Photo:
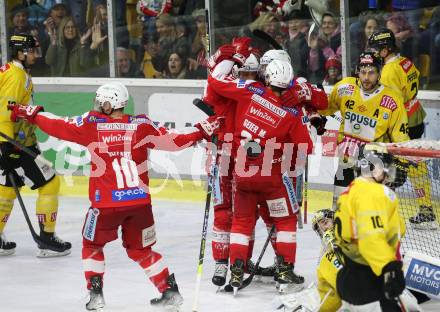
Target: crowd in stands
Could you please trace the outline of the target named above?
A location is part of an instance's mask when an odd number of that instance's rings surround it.
[[[212,32],[215,47],[228,42],[235,36],[251,36],[262,55],[271,46],[253,34],[256,29],[266,32],[287,50],[292,59],[293,67],[297,76],[303,76],[313,83],[334,84],[341,76],[341,38],[338,0],[300,0],[296,1],[276,0],[223,0],[211,2],[215,28]],[[191,79],[205,79],[207,74],[206,67],[207,45],[204,0],[114,0],[117,77]],[[33,70],[33,76],[94,77],[109,77],[109,57],[106,1],[98,0],[22,0],[8,1],[7,14],[9,18],[9,35],[22,32],[33,34],[39,40],[41,57]],[[417,65],[422,75],[422,86],[427,87],[430,76],[440,75],[440,7],[437,1],[417,1],[377,0],[350,2],[350,55],[351,69],[354,70],[357,57],[366,49],[369,36],[376,30],[386,27],[395,33],[401,54],[409,58]]]

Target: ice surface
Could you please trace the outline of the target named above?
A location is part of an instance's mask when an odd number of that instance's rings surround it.
[[[42,312],[53,311],[72,312],[85,311],[87,296],[81,261],[81,228],[89,203],[86,198],[73,198],[61,197],[57,233],[62,239],[71,241],[73,245],[72,254],[66,257],[47,259],[39,259],[35,257],[36,249],[17,202],[5,231],[7,237],[17,243],[16,255],[8,257],[0,257],[0,312]],[[159,242],[153,247],[162,254],[169,265],[170,271],[175,273],[177,281],[185,301],[182,311],[191,311],[192,307],[203,215],[204,203],[192,203],[165,201],[154,201],[154,212]],[[106,263],[106,273],[104,283],[104,295],[107,302],[105,312],[128,311],[152,311],[148,301],[158,294],[139,266],[128,258],[119,240],[107,245],[105,249]],[[239,292],[236,298],[229,294],[223,293],[216,294],[216,288],[210,281],[214,266],[211,256],[210,239],[207,244],[203,277],[198,311],[240,312],[245,311],[274,311],[273,301],[276,294],[275,285],[267,280],[254,282],[247,288]],[[297,264],[295,270],[306,277],[306,284],[314,280],[320,244],[308,223],[298,234]],[[256,232],[256,243],[253,259],[256,260],[266,237],[266,230],[259,220]],[[35,223],[34,209],[35,197],[25,197],[25,203]],[[274,258],[270,245],[262,261],[262,265],[271,265]],[[424,311],[440,311],[440,303],[430,303]]]

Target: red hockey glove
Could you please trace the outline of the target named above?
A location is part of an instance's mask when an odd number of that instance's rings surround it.
[[[317,132],[318,135],[322,135],[324,134],[326,130],[325,127],[327,120],[327,118],[315,112],[311,114],[310,113],[309,118],[310,122],[312,126],[316,128]]]
[[[240,65],[241,65],[242,67],[246,60],[249,56],[251,52],[250,44],[251,40],[249,37],[237,37],[233,39],[232,44],[235,48],[235,53],[233,56],[233,60]]]
[[[296,84],[291,88],[287,90],[282,94],[281,99],[281,104],[284,106],[289,107],[293,107],[299,105],[303,105],[310,101],[312,93],[311,92],[311,88],[309,84],[307,83],[299,83],[301,84]]]
[[[196,124],[194,126],[199,129],[203,136],[206,140],[210,140],[213,135],[217,134],[222,124],[224,117],[222,116],[212,116],[207,119]]]
[[[19,104],[8,104],[8,110],[11,110],[11,120],[15,122],[19,119],[26,119],[29,123],[34,123],[34,119],[37,114],[41,111],[44,111],[44,108],[41,106],[23,105]]]
[[[236,48],[234,46],[227,44],[225,44],[218,48],[214,55],[211,56],[208,61],[208,65],[209,69],[213,70],[217,64],[224,60],[232,60],[233,56],[236,52]]]

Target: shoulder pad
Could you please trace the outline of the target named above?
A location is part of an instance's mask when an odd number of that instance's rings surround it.
[[[350,96],[354,94],[355,89],[355,85],[351,83],[349,82],[351,81],[346,81],[345,83],[341,83],[337,85],[337,92],[338,96],[342,97],[343,96]]]

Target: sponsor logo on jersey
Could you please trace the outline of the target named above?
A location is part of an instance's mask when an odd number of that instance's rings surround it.
[[[104,143],[108,144],[125,142],[129,142],[133,140],[133,132],[129,132],[131,133],[121,133],[113,134],[111,133],[107,135],[101,134],[100,135],[101,141]]]
[[[396,108],[397,110],[397,104],[392,97],[388,96],[389,95],[384,95],[381,100],[380,105],[380,106],[391,110],[392,111],[394,111]]]
[[[252,92],[259,95],[263,95],[265,92],[264,90],[253,85],[248,85],[247,89]]]
[[[289,215],[289,211],[286,200],[284,197],[282,198],[270,200],[266,200],[268,207],[269,212],[271,217],[285,217]]]
[[[304,125],[310,122],[310,120],[308,116],[304,116],[300,119],[302,120],[302,124]]]
[[[4,72],[8,70],[10,67],[10,66],[8,63],[0,67],[0,72]]]
[[[128,159],[132,159],[132,156],[131,151],[109,151],[108,154],[111,157],[122,157]]]
[[[384,112],[383,115],[383,119],[386,120],[389,118],[389,114],[386,112]]]
[[[420,291],[427,294],[438,295],[440,294],[440,267],[436,265],[417,259],[413,258],[410,263],[405,278],[407,287],[416,290]]]
[[[298,110],[292,107],[283,107],[283,109],[292,114],[295,116],[298,116],[299,112]]]
[[[78,116],[74,118],[72,122],[78,127],[82,126],[84,123],[82,116]]]
[[[52,214],[51,212],[51,219],[50,217],[51,222],[55,222],[57,219],[57,212],[53,212]]]
[[[143,189],[138,187],[138,188],[123,189],[115,190],[112,191],[112,200],[118,202],[122,201],[126,201],[149,198],[148,197],[148,193],[143,190]]]
[[[151,120],[150,119],[146,117],[134,116],[130,116],[129,118],[129,122],[132,123],[140,124],[145,123],[151,124]]]
[[[142,243],[143,247],[146,247],[151,245],[156,242],[156,235],[155,226],[153,225],[149,227],[142,230]]]
[[[103,118],[97,117],[92,115],[87,117],[87,121],[91,123],[100,123],[108,121],[105,119],[107,118]]]
[[[363,105],[362,105],[358,107],[359,111],[363,113],[363,112],[367,111],[367,108]]]
[[[46,215],[44,214],[37,214],[37,218],[39,223],[45,223],[46,221]]]
[[[275,127],[279,124],[280,118],[268,110],[262,109],[260,107],[256,107],[253,103],[251,103],[247,112],[246,113],[247,116],[253,117],[266,124],[270,126]]]
[[[412,73],[407,76],[407,81],[410,82],[413,80],[417,79],[417,72],[414,72]]]
[[[279,107],[278,107],[269,101],[260,96],[256,94],[255,93],[252,97],[252,100],[257,103],[273,112],[274,113],[281,117],[285,117],[287,113],[286,111]]]
[[[246,84],[246,80],[243,79],[239,79],[237,82],[237,88],[244,88]]]
[[[100,213],[99,209],[95,208],[90,208],[88,212],[83,232],[83,237],[89,241],[93,241],[95,236],[96,227],[98,219],[98,217]]]
[[[346,122],[347,120],[351,123],[356,123],[360,125],[368,126],[372,128],[375,128],[377,124],[377,121],[373,119],[360,114],[352,113],[354,112],[347,111],[345,114],[345,118]]]
[[[375,119],[359,114],[349,111],[345,112],[344,131],[345,135],[354,135],[359,138],[368,141],[373,141],[375,136],[377,122]]]
[[[100,131],[112,131],[127,130],[132,131],[136,130],[138,126],[137,124],[119,123],[99,123],[97,126],[97,130]]]
[[[344,84],[339,86],[337,92],[339,97],[345,96],[349,96],[353,95],[355,88],[355,86],[350,84]]]
[[[422,188],[416,188],[418,189],[414,189],[416,194],[416,198],[424,198],[426,194],[425,195],[425,190]]]
[[[412,62],[408,59],[406,58],[404,59],[399,63],[405,72],[406,73],[408,72],[412,65]]]

